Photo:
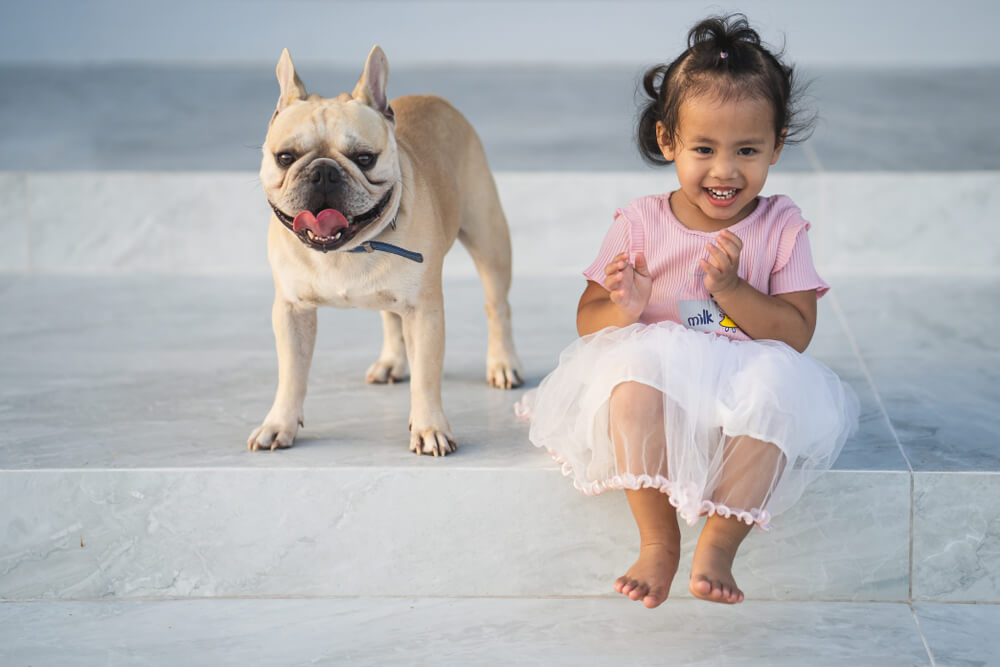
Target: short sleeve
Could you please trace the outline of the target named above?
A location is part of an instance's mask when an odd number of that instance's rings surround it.
[[[606,235],[597,257],[590,266],[582,272],[585,277],[603,286],[605,278],[604,269],[611,260],[619,254],[630,250],[631,240],[631,225],[623,210],[617,209],[614,221]]]
[[[771,273],[769,285],[769,294],[774,295],[815,289],[818,297],[822,297],[830,288],[816,272],[813,262],[807,232],[810,227],[808,222],[799,218],[782,229],[776,261]]]

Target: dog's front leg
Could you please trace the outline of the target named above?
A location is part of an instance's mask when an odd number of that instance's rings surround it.
[[[317,324],[316,308],[312,307],[301,307],[276,296],[272,312],[272,321],[278,355],[279,377],[275,400],[262,425],[253,431],[248,440],[248,448],[253,451],[260,449],[278,449],[291,447],[299,426],[303,424],[303,407],[310,365],[315,343]]]
[[[457,449],[441,405],[441,383],[445,345],[444,316],[441,291],[439,287],[435,297],[424,295],[416,309],[402,316],[403,333],[411,370],[410,450],[418,454],[446,455]]]

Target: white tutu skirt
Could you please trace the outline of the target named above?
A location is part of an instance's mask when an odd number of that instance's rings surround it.
[[[563,350],[557,368],[516,406],[518,414],[531,420],[529,440],[548,450],[582,493],[596,494],[608,489],[655,488],[665,493],[689,526],[705,515],[731,516],[766,529],[772,516],[779,514],[798,500],[808,483],[833,464],[848,437],[856,430],[859,409],[856,394],[823,364],[775,340],[739,341],[690,330],[671,322],[606,329],[579,339]]]

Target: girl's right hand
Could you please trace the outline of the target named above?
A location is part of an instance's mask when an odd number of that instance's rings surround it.
[[[640,253],[636,255],[634,267],[628,260],[628,253],[621,253],[612,260],[605,268],[606,279],[604,285],[609,293],[610,300],[614,303],[631,319],[637,320],[650,300],[652,282],[644,255]]]

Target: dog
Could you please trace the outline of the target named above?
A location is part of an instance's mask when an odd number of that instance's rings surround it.
[[[418,454],[447,455],[457,448],[440,400],[445,327],[441,278],[443,258],[457,237],[470,253],[482,281],[488,322],[487,381],[491,386],[508,389],[522,385],[522,370],[513,342],[508,294],[511,277],[511,247],[508,226],[482,145],[471,124],[445,99],[431,95],[410,95],[387,101],[388,60],[378,44],[371,50],[354,91],[330,98],[307,93],[285,48],[275,69],[281,93],[263,145],[260,179],[272,212],[268,233],[268,255],[275,286],[272,321],[278,356],[278,385],[273,406],[248,439],[249,450],[289,448],[304,421],[303,406],[317,326],[316,307],[368,308],[381,311],[384,338],[381,353],[365,374],[368,383],[388,383],[410,379],[410,450]]]

